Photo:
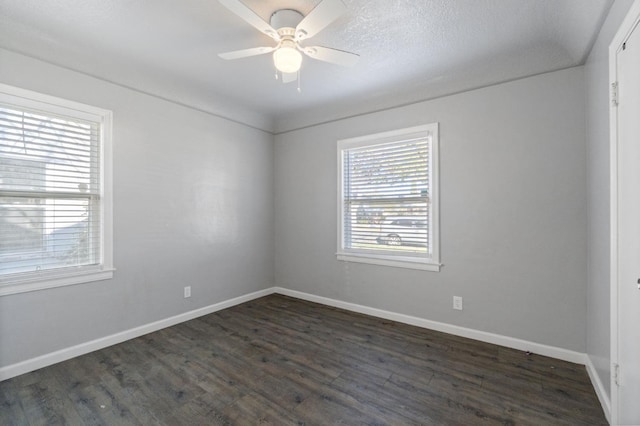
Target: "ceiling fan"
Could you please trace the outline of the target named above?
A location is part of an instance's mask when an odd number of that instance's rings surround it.
[[[219,2],[248,23],[277,42],[276,46],[265,46],[245,49],[218,54],[223,59],[230,60],[265,54],[273,52],[274,65],[282,74],[282,82],[287,83],[297,80],[302,61],[301,52],[314,59],[344,66],[353,66],[359,60],[359,55],[341,50],[319,46],[302,46],[301,42],[315,35],[347,11],[346,7],[341,0],[322,0],[306,17],[296,10],[288,9],[282,9],[275,11],[271,16],[269,24],[239,0],[219,0]]]

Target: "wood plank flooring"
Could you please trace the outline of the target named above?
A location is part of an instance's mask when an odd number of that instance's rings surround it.
[[[333,308],[278,295],[271,295],[24,375],[0,383],[0,425],[264,425],[361,425],[607,425],[603,412],[583,366]]]

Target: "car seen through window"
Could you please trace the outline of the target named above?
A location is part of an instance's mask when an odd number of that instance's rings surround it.
[[[380,226],[380,234],[376,241],[380,244],[399,246],[401,245],[420,246],[426,246],[427,242],[427,227],[426,220],[418,219],[414,217],[394,217],[385,219]]]

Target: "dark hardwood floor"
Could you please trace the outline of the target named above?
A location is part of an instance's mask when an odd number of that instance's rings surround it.
[[[606,420],[583,366],[337,309],[274,294],[5,381],[0,382],[0,425],[147,425],[287,424],[329,425],[334,424],[449,425],[520,424],[529,425],[606,425]]]

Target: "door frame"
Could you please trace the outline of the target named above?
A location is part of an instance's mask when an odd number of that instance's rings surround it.
[[[611,375],[610,423],[616,426],[619,422],[619,389],[616,383],[618,381],[619,345],[620,337],[618,333],[619,329],[618,300],[618,289],[619,285],[618,278],[618,159],[618,133],[617,128],[618,108],[613,105],[614,99],[612,95],[611,100],[609,125],[610,129],[610,316],[610,361]],[[635,0],[619,28],[609,47],[609,86],[613,92],[613,84],[617,82],[617,55],[623,44],[640,23],[640,0]]]

